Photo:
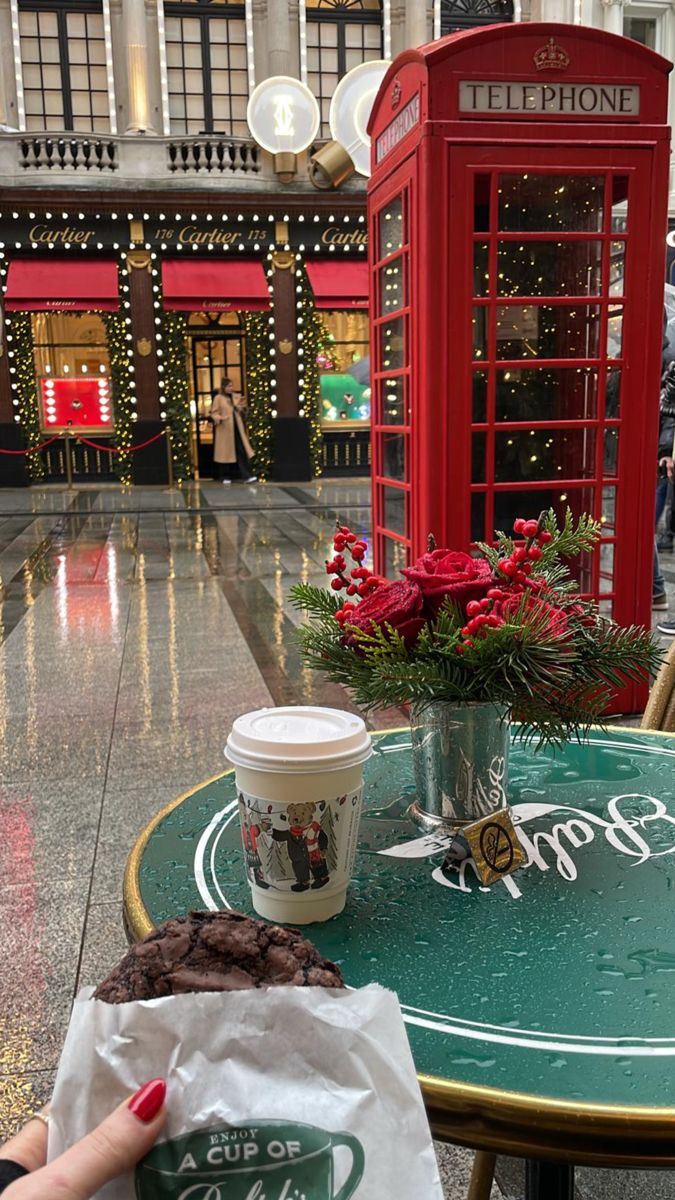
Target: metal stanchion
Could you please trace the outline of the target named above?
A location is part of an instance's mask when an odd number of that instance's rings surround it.
[[[173,458],[173,453],[171,429],[168,423],[165,430],[166,442],[167,460],[168,488],[164,491],[169,492],[176,490],[174,481]]]
[[[67,491],[73,491],[73,475],[71,451],[71,439],[72,435],[70,430],[66,429],[64,432],[64,454],[66,471]]]

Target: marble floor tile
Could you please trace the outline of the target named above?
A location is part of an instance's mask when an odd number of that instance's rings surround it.
[[[92,904],[88,911],[82,946],[82,954],[77,977],[76,994],[84,987],[96,986],[101,982],[124,955],[128,945],[123,925],[121,897],[113,902]]]
[[[86,906],[87,889],[79,879],[41,881],[37,879],[0,887],[0,912],[4,933],[0,948],[0,1067],[3,1074],[14,1075],[54,1068],[57,1064],[69,1016],[81,948]]]
[[[103,800],[103,780],[53,779],[47,775],[27,784],[0,783],[0,878],[5,885],[77,878],[88,880],[91,875],[97,832]]]
[[[0,1075],[0,1144],[13,1135],[32,1115],[37,1110],[43,1107],[51,1098],[56,1072],[51,1069],[25,1074]]]
[[[472,1151],[452,1144],[440,1142],[434,1142],[435,1150],[444,1191],[445,1200],[464,1200],[467,1196],[474,1156]],[[499,1186],[495,1180],[491,1189],[490,1200],[502,1200],[503,1194]]]

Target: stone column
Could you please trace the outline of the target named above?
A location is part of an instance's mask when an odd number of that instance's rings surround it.
[[[154,133],[151,123],[150,110],[147,41],[147,23],[145,7],[145,0],[123,0],[123,28],[127,59],[129,118],[126,133]]]
[[[605,31],[619,35],[623,35],[623,0],[602,0],[602,4],[604,11],[604,27]]]
[[[428,22],[426,0],[408,0],[405,6],[405,34],[407,47],[417,47],[426,43],[432,39],[433,35],[432,27]]]
[[[293,58],[291,51],[289,8],[287,0],[267,0],[267,18],[268,72],[269,76],[292,74]]]

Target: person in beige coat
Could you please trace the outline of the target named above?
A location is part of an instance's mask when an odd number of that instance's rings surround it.
[[[210,415],[214,428],[214,478],[221,479],[223,484],[228,485],[236,478],[248,483],[255,482],[257,477],[251,473],[250,462],[254,453],[248,438],[243,416],[246,406],[245,398],[240,393],[235,393],[231,380],[224,376],[220,387],[213,398]]]

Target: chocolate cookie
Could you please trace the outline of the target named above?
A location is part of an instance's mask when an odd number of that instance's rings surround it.
[[[95,991],[95,998],[111,1003],[150,999],[174,994],[207,991],[230,991],[279,985],[344,987],[341,972],[335,964],[322,958],[312,944],[296,930],[270,925],[237,912],[196,912],[164,922],[143,940],[133,945],[119,964]]]

